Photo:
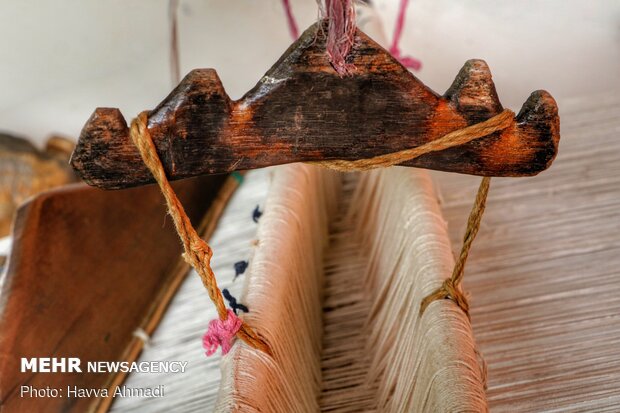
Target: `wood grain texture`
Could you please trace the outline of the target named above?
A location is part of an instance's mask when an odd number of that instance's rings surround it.
[[[229,99],[214,69],[200,69],[190,72],[174,91],[149,114],[148,127],[170,179],[258,168],[283,163],[337,159],[353,160],[371,157],[421,145],[463,127],[486,120],[502,111],[488,67],[481,59],[468,61],[444,96],[440,96],[425,86],[385,50],[358,29],[354,46],[348,60],[357,70],[354,76],[340,78],[330,65],[325,50],[325,36],[318,23],[309,28],[284,54],[254,87],[237,102]],[[419,157],[404,165],[470,174],[494,176],[516,176],[533,175],[547,168],[556,155],[559,139],[559,119],[555,100],[546,91],[535,91],[526,101],[513,126],[464,145]],[[149,183],[151,179],[128,135],[127,122],[118,109],[98,108],[84,126],[71,162],[83,179],[90,184],[105,188],[119,188]]]
[[[150,319],[154,306],[160,302],[162,288],[168,288],[171,277],[178,277],[181,246],[171,221],[165,217],[165,207],[158,188],[151,186],[123,191],[107,192],[81,185],[74,185],[40,195],[23,206],[19,211],[14,232],[14,245],[0,295],[0,346],[2,353],[0,360],[0,407],[3,412],[48,411],[81,412],[95,408],[101,400],[94,398],[66,398],[66,387],[104,388],[115,379],[113,374],[78,373],[20,373],[20,357],[79,357],[84,365],[89,361],[104,361],[125,360],[130,357],[134,331]],[[206,212],[223,180],[222,176],[198,178],[177,183],[175,187],[190,217],[196,224]],[[64,398],[22,398],[19,393],[21,385],[64,389]]]

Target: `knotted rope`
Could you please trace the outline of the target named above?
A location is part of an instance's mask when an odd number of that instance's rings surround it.
[[[210,263],[212,251],[208,244],[197,234],[169,182],[147,126],[148,114],[145,110],[131,122],[130,137],[138,149],[143,160],[159,185],[183,245],[185,260],[195,268],[218,312],[220,320],[224,322],[231,317],[227,310]],[[486,121],[451,132],[442,137],[417,147],[371,158],[353,161],[341,160],[320,161],[311,163],[340,171],[365,170],[390,166],[402,163],[431,152],[438,151],[465,144],[479,138],[504,129],[512,125],[514,121],[514,113],[508,109]],[[478,231],[489,187],[490,178],[484,176],[473,209],[470,215],[462,249],[457,261],[451,278],[447,279],[439,289],[422,301],[421,312],[435,299],[451,298],[469,317],[467,300],[459,288],[464,272],[464,266],[472,243]],[[234,334],[253,347],[270,354],[270,349],[267,343],[261,338],[243,320],[236,331],[237,323],[232,319],[228,324],[236,326],[229,338]]]
[[[487,120],[449,133],[440,138],[417,147],[370,158],[350,161],[346,160],[335,160],[312,162],[331,169],[341,171],[362,171],[400,164],[431,152],[439,151],[465,144],[479,138],[510,127],[514,121],[514,112],[506,108],[503,112]],[[457,260],[451,277],[445,280],[441,287],[422,301],[420,311],[421,315],[431,302],[435,300],[448,298],[454,301],[464,312],[469,319],[469,305],[466,297],[461,288],[461,284],[464,274],[464,269],[471,246],[477,234],[485,207],[490,183],[490,177],[483,177],[477,195],[474,205],[470,213],[461,251]]]
[[[436,300],[443,299],[451,299],[458,305],[469,318],[469,304],[467,299],[461,288],[461,284],[464,274],[464,268],[472,244],[478,232],[482,216],[484,212],[490,183],[490,177],[483,177],[479,187],[474,205],[469,216],[461,250],[458,258],[455,264],[451,277],[445,280],[441,286],[434,292],[423,299],[420,309],[420,315],[424,312],[430,303]]]
[[[166,201],[169,213],[172,217],[177,231],[182,242],[185,253],[183,255],[184,259],[196,269],[208,293],[211,300],[215,305],[221,321],[226,321],[229,315],[210,263],[212,251],[208,244],[196,232],[168,180],[147,126],[148,112],[146,111],[141,113],[131,122],[130,137],[138,149],[145,164],[156,180]],[[270,354],[269,345],[253,331],[246,323],[242,322],[236,334],[240,338],[253,347]]]
[[[228,315],[226,320],[216,319],[210,321],[207,333],[203,337],[203,346],[206,350],[206,355],[210,356],[216,352],[218,346],[221,346],[223,356],[230,351],[232,344],[232,338],[237,334],[243,323],[241,319],[240,320],[232,310],[227,310]]]

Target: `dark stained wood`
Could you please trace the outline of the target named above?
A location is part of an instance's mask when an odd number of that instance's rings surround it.
[[[354,76],[340,78],[330,65],[325,52],[325,37],[318,24],[309,28],[251,90],[238,101],[230,101],[214,69],[200,69],[190,72],[172,93],[150,113],[148,126],[169,177],[175,179],[191,176],[257,168],[284,163],[336,159],[360,159],[418,146],[462,127],[483,121],[502,111],[488,67],[481,59],[468,61],[444,96],[440,96],[425,86],[386,51],[358,29],[349,61],[358,69]],[[406,163],[406,165],[470,174],[494,176],[514,176],[533,175],[547,168],[555,157],[559,141],[559,121],[556,103],[546,91],[535,91],[518,114],[515,126],[464,145],[424,156]],[[118,109],[98,108],[86,123],[71,162],[84,180],[90,184],[105,188],[121,188],[153,181],[128,136],[127,122]]]
[[[158,188],[154,186],[111,192],[76,184],[39,195],[19,209],[14,231],[14,245],[0,294],[0,407],[3,412],[88,412],[107,401],[96,398],[66,398],[66,387],[105,388],[116,382],[114,374],[76,373],[20,373],[20,357],[79,357],[84,367],[88,361],[117,361],[135,358],[137,354],[133,332],[139,327],[152,324],[152,318],[163,311],[153,307],[170,298],[172,285],[178,285],[181,245],[170,219],[165,218],[165,206]],[[182,181],[174,184],[190,218],[197,224],[210,206],[225,177],[211,176]],[[63,398],[21,398],[20,385],[65,389]]]

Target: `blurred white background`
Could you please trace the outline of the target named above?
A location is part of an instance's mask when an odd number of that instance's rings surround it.
[[[55,0],[0,1],[0,130],[22,135],[41,143],[52,132],[75,138],[96,106],[119,107],[128,118],[159,103],[172,89],[169,60],[168,0]],[[542,88],[549,90],[560,103],[568,98],[620,89],[620,0],[531,0],[509,1],[485,0],[411,0],[401,47],[403,53],[422,59],[423,69],[415,75],[436,91],[443,93],[467,58],[483,58],[489,63],[504,106],[518,110],[531,91]],[[280,0],[179,0],[181,74],[198,67],[216,68],[230,96],[236,99],[250,88],[277,59],[291,41]],[[301,30],[311,24],[318,16],[315,0],[290,0]],[[390,40],[400,0],[373,0]]]

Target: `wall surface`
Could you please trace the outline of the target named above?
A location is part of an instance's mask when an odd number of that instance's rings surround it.
[[[55,1],[21,0],[0,2],[0,129],[27,136],[39,142],[54,131],[75,138],[94,108],[100,106],[120,107],[128,118],[144,109],[154,107],[172,88],[169,66],[168,2],[164,0],[67,0]],[[490,64],[502,102],[517,110],[532,90],[546,88],[558,99],[613,89],[620,84],[620,2],[612,0],[524,0],[516,2],[487,0],[411,0],[401,50],[423,60],[424,67],[417,75],[436,91],[445,91],[464,62],[473,57],[485,59]],[[181,0],[180,27],[182,74],[196,67],[215,67],[231,97],[239,97],[254,84],[286,48],[290,40],[280,0]],[[315,0],[292,0],[293,10],[302,29],[315,21],[317,11]],[[374,0],[388,34],[392,32],[399,0]]]

